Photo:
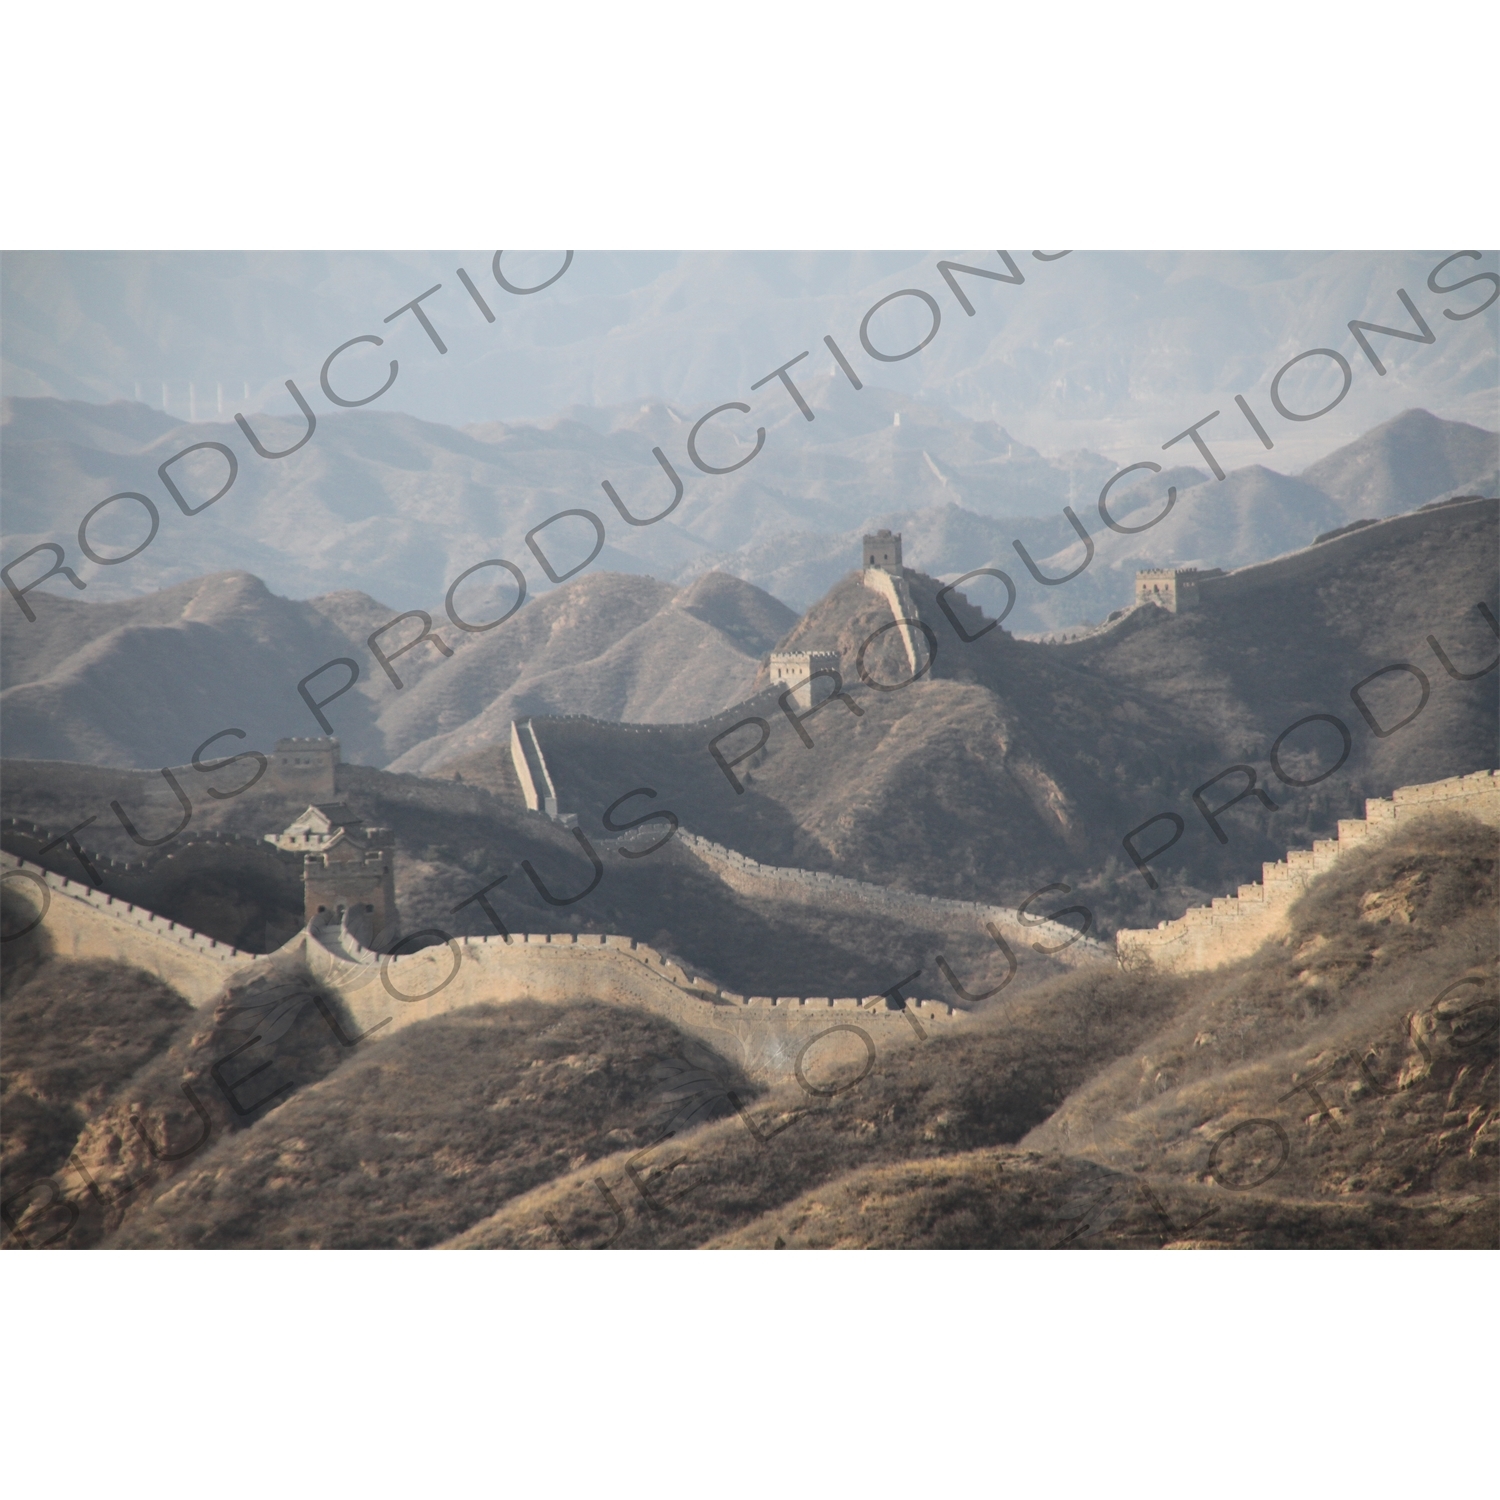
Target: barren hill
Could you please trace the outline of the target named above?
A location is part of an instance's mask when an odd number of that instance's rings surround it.
[[[247,744],[269,750],[278,736],[319,732],[296,688],[301,677],[338,656],[363,662],[361,680],[338,701],[337,724],[346,759],[413,769],[504,736],[514,715],[577,706],[605,718],[683,719],[714,711],[747,691],[762,654],[796,619],[788,609],[754,586],[714,572],[681,589],[638,575],[592,573],[529,603],[492,632],[465,634],[440,623],[437,631],[451,642],[451,660],[429,645],[399,657],[400,691],[373,664],[365,641],[397,613],[358,591],[300,601],[279,598],[251,574],[212,575],[128,602],[96,602],[47,594],[33,596],[37,621],[19,623],[3,632],[3,707],[7,755],[134,766],[183,765],[206,737],[231,724],[247,732]],[[409,622],[384,641],[389,652],[415,632]],[[466,598],[471,615],[485,613]]]
[[[1497,762],[1495,633],[1478,606],[1497,607],[1497,502],[1473,500],[1398,517],[1203,585],[1203,607],[1176,616],[1148,606],[1073,644],[1043,645],[1015,639],[1000,627],[965,645],[938,607],[936,581],[913,574],[907,583],[939,647],[930,672],[891,692],[859,680],[859,647],[892,619],[890,606],[851,575],[800,620],[784,648],[837,650],[848,702],[830,702],[804,725],[813,745],[805,746],[768,691],[705,724],[645,730],[569,718],[535,723],[565,810],[594,832],[607,805],[635,786],[648,786],[680,817],[688,827],[771,863],[794,863],[935,893],[1012,902],[1043,885],[1065,882],[1090,893],[1106,921],[1145,926],[1259,874],[1260,863],[1319,836],[1395,786],[1483,769]],[[1153,893],[1131,864],[1123,835],[1160,815],[1153,837],[1136,840],[1146,854],[1167,840],[1172,815],[1184,820],[1177,842],[1152,868],[1163,890]],[[876,685],[909,678],[889,629],[871,643],[864,667]],[[1245,790],[1247,763],[1273,807],[1251,796],[1222,817],[1222,845],[1191,795],[1198,789],[1211,812]],[[766,722],[766,745],[733,768],[739,792],[709,753],[712,740],[728,761],[755,750],[760,732],[751,717]],[[947,601],[971,636],[983,625],[950,594]],[[1453,676],[1426,641],[1431,634],[1449,658]],[[1311,715],[1316,717],[1277,746],[1278,736]],[[1340,766],[1340,728],[1349,733],[1349,754]]]

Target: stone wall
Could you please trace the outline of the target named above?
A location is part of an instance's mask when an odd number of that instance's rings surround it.
[[[0,877],[8,894],[30,912],[26,922],[41,912],[41,926],[59,956],[79,960],[107,960],[139,968],[158,977],[199,1008],[211,1002],[232,975],[257,960],[257,956],[228,946],[106,892],[77,882],[8,853],[0,853]]]
[[[344,929],[316,925],[308,930],[307,953],[311,971],[343,999],[359,1031],[384,1037],[408,1025],[477,1003],[529,999],[547,1003],[569,1003],[588,999],[649,1009],[735,1058],[752,1077],[771,1079],[793,1075],[799,1056],[814,1042],[858,1059],[865,1049],[859,1031],[874,1044],[906,1043],[963,1022],[963,1013],[939,1001],[911,1000],[905,1012],[888,1010],[882,996],[830,998],[746,996],[718,988],[627,937],[601,934],[537,934],[453,939],[449,943],[396,958],[381,957],[360,946]]]
[[[467,1006],[527,999],[560,1004],[588,999],[649,1009],[735,1056],[753,1077],[787,1077],[808,1044],[862,1055],[858,1032],[883,1045],[919,1039],[963,1020],[963,1013],[940,1001],[911,999],[906,1012],[888,1010],[884,997],[751,997],[720,989],[626,935],[537,934],[461,939],[393,958],[367,949],[348,926],[327,921],[310,924],[280,951],[304,951],[311,972],[344,1000],[359,1031],[378,1040],[412,1023]],[[0,874],[19,907],[35,916],[56,953],[66,958],[107,960],[150,971],[201,1009],[212,1003],[231,979],[261,957],[236,950],[104,893],[1,853]]]
[[[904,645],[910,670],[915,675],[927,664],[929,652],[926,641],[920,637],[915,625],[906,622],[916,621],[921,618],[905,577],[876,568],[866,568],[861,576],[864,585],[885,600],[892,611],[893,619],[900,623],[897,632]]]
[[[554,785],[547,767],[531,719],[512,721],[510,738],[512,759],[528,810],[538,811],[555,818],[559,810]]]
[[[272,944],[301,926],[303,905],[302,859],[260,839],[219,831],[189,830],[141,859],[116,859],[81,846],[83,857],[99,877],[96,883],[67,843],[59,843],[41,854],[57,835],[30,820],[7,818],[0,825],[4,851],[61,877],[100,887],[119,903],[176,916],[178,926],[200,922],[221,942],[256,947],[260,933]],[[257,912],[264,922],[250,920]]]
[[[1117,949],[1122,967],[1149,966],[1165,972],[1198,972],[1217,968],[1252,955],[1264,942],[1284,934],[1291,905],[1315,877],[1332,866],[1350,850],[1386,838],[1413,819],[1435,811],[1458,811],[1500,827],[1500,771],[1482,771],[1429,784],[1398,788],[1390,799],[1368,799],[1365,819],[1339,819],[1337,839],[1315,841],[1312,850],[1290,850],[1285,861],[1264,864],[1262,882],[1239,886],[1238,895],[1216,898],[1210,907],[1192,907],[1177,921],[1160,923],[1156,930],[1121,930],[1117,935]]]
[[[933,897],[800,868],[766,866],[731,849],[680,829],[676,835],[683,845],[733,889],[747,895],[776,900],[815,901],[820,907],[837,906],[883,911],[929,929],[959,920],[978,929],[990,921],[1019,949],[1038,942],[1050,947],[1076,940],[1052,957],[1059,963],[1073,968],[1115,961],[1111,948],[1089,937],[1078,938],[1076,928],[1043,919],[1022,920],[1017,910],[974,902]]]

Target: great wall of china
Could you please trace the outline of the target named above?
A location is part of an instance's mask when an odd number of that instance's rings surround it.
[[[1292,904],[1313,880],[1351,851],[1386,838],[1420,816],[1440,811],[1457,811],[1500,827],[1500,771],[1482,771],[1429,784],[1397,788],[1390,799],[1367,799],[1365,819],[1339,819],[1337,838],[1316,841],[1311,850],[1291,850],[1284,861],[1264,864],[1262,882],[1240,886],[1237,895],[1215,899],[1210,907],[1190,908],[1181,919],[1160,923],[1157,929],[1119,931],[1115,949],[1123,967],[1149,966],[1164,972],[1183,973],[1215,969],[1249,956],[1265,943],[1285,933]]]
[[[79,960],[106,960],[138,968],[158,977],[199,1008],[211,1003],[233,975],[257,961],[257,955],[243,952],[91,886],[50,871],[7,852],[0,852],[0,878],[9,894],[20,898],[34,913],[33,921],[41,926],[60,955]]]
[[[734,891],[755,897],[887,912],[932,928],[944,920],[960,920],[978,927],[992,922],[1011,943],[1028,947],[1036,942],[1060,950],[1051,956],[1063,966],[1076,967],[1113,960],[1111,948],[1062,924],[1035,917],[1022,918],[1015,909],[930,896],[794,867],[766,866],[727,847],[680,829],[675,837]]]
[[[302,951],[314,973],[344,999],[361,1030],[393,1031],[421,1019],[486,1000],[595,998],[605,1002],[643,1005],[702,1035],[736,1035],[747,1065],[756,1071],[785,1069],[792,1045],[818,1027],[845,1022],[857,1011],[859,1025],[901,1036],[911,1023],[960,1021],[965,1013],[939,1001],[911,999],[907,1013],[888,1009],[884,997],[749,997],[721,989],[629,937],[609,934],[517,934],[510,937],[460,938],[404,956],[379,955],[361,946],[344,928],[313,924],[278,951]],[[1483,771],[1430,784],[1398,788],[1390,799],[1369,799],[1365,818],[1339,820],[1338,836],[1264,867],[1263,880],[1154,929],[1119,931],[1113,952],[1122,966],[1195,973],[1233,963],[1285,932],[1292,903],[1313,880],[1344,856],[1432,812],[1458,811],[1500,828],[1500,771]],[[229,982],[261,960],[112,895],[7,853],[0,853],[0,879],[31,911],[58,953],[71,958],[109,960],[153,973],[199,1008],[211,1004]],[[992,922],[1022,943],[1041,935],[1066,941],[1077,934],[1057,923],[1022,924],[1013,910],[897,892],[836,876],[764,866],[718,844],[679,832],[686,848],[737,889],[860,907],[883,901],[904,915]],[[1082,937],[1057,957],[1073,964],[1108,962],[1109,948]]]
[[[846,997],[741,996],[693,975],[648,945],[614,934],[515,934],[509,937],[457,938],[404,956],[371,952],[340,923],[313,923],[277,951],[282,957],[302,956],[310,972],[343,1001],[358,1031],[379,1038],[425,1019],[479,1003],[532,999],[553,1004],[588,999],[649,1009],[698,1037],[734,1051],[752,1077],[778,1077],[793,1072],[804,1048],[816,1037],[838,1033],[832,1050],[860,1051],[851,1034],[902,1042],[961,1020],[965,1013],[939,1001],[908,999],[906,1011],[889,1009],[884,996]],[[245,953],[5,852],[0,852],[0,880],[25,905],[60,955],[77,960],[109,960],[153,973],[199,1008],[209,1007],[236,979],[246,979],[267,956]]]

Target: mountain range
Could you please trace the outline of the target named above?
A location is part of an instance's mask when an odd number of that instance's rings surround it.
[[[289,377],[311,392],[326,354],[357,334],[379,333],[402,370],[387,404],[429,422],[534,421],[576,407],[636,407],[655,396],[689,417],[736,397],[801,350],[815,351],[793,374],[826,362],[820,340],[831,333],[871,385],[1002,425],[1036,448],[1150,453],[1193,419],[1264,387],[1278,367],[1301,350],[1333,344],[1360,362],[1348,321],[1410,327],[1396,294],[1404,288],[1438,336],[1430,347],[1389,344],[1388,376],[1362,378],[1340,409],[1309,430],[1290,424],[1277,435],[1296,468],[1413,404],[1491,426],[1499,377],[1494,314],[1445,320],[1480,305],[1486,287],[1437,291],[1494,267],[1493,254],[1451,262],[1452,252],[1098,252],[1009,252],[1014,273],[995,251],[671,253],[506,252],[500,269],[514,285],[554,284],[531,296],[501,290],[489,251],[434,253],[22,253],[0,261],[5,394],[100,402],[142,398],[182,419],[263,410]],[[876,364],[860,350],[860,321],[877,302],[909,288],[937,299],[943,319],[931,343],[909,359]],[[889,350],[910,324],[924,334],[926,312],[909,296],[877,313],[871,337]],[[954,273],[975,313],[967,315],[938,268],[943,259],[1025,279],[1008,285]],[[424,304],[447,349],[440,353],[411,316],[380,321],[426,288],[438,288]],[[488,302],[490,323],[456,278],[462,266]]]
[[[438,611],[451,580],[489,558],[504,557],[520,567],[533,594],[551,587],[526,537],[561,511],[591,509],[604,535],[588,571],[634,572],[681,584],[709,571],[730,572],[802,611],[847,571],[865,529],[887,525],[905,534],[907,563],[940,578],[991,565],[1014,577],[1019,591],[1010,628],[1036,634],[1099,620],[1130,601],[1135,568],[1166,563],[1240,567],[1308,544],[1319,534],[1357,520],[1381,518],[1452,494],[1500,493],[1500,440],[1493,432],[1408,410],[1291,478],[1261,464],[1229,471],[1222,483],[1191,464],[1128,477],[1110,492],[1111,515],[1139,527],[1160,511],[1170,487],[1178,500],[1160,525],[1128,537],[1104,529],[1096,498],[1116,463],[1090,451],[1045,458],[996,425],[871,389],[856,393],[823,380],[828,409],[811,428],[794,409],[767,427],[765,446],[752,468],[712,479],[685,461],[686,419],[664,404],[570,413],[544,426],[489,423],[461,431],[400,416],[358,412],[322,418],[308,446],[278,462],[245,461],[225,498],[189,519],[165,498],[156,467],[195,442],[245,446],[232,422],[185,426],[138,404],[101,407],[45,399],[9,401],[0,440],[9,557],[62,534],[82,519],[82,497],[130,491],[159,498],[160,530],[148,550],[123,564],[89,564],[67,540],[87,595],[56,578],[32,596],[124,601],[213,572],[254,572],[274,591],[304,598],[353,590],[401,609]],[[88,541],[102,556],[140,544],[148,519],[138,502],[118,502],[89,524]],[[586,561],[596,533],[577,516],[554,522],[536,542],[558,573]],[[1073,570],[1083,553],[1062,506],[1071,505],[1098,551],[1088,570],[1063,588],[1034,582],[1013,548],[1018,540],[1048,578]],[[655,514],[674,493],[652,450],[660,449],[684,482],[684,498],[667,518],[645,527],[625,523],[601,488],[606,478],[632,514]],[[224,479],[223,457],[200,451],[173,470],[191,498],[207,499]],[[261,439],[279,449],[306,431],[298,422],[258,422]],[[475,619],[493,569],[465,586],[464,601]]]
[[[391,621],[394,612],[356,590],[297,601],[277,597],[249,573],[211,575],[132,601],[96,604],[52,596],[33,596],[38,619],[0,636],[0,701],[7,756],[143,767],[186,764],[206,737],[231,725],[268,750],[279,736],[320,732],[298,692],[299,679],[334,658],[358,657],[367,666],[354,690],[338,701],[337,727],[347,761],[386,765],[425,745],[420,761],[507,740],[511,718],[531,713],[586,712],[610,719],[688,721],[715,713],[749,693],[764,654],[794,625],[797,616],[761,590],[720,573],[708,573],[681,588],[638,575],[594,573],[527,605],[492,633],[466,635],[440,624],[439,637],[453,640],[451,660],[429,644],[394,660],[403,687],[398,691],[370,660],[367,636]],[[383,641],[389,653],[418,629],[407,623]],[[337,686],[343,669],[335,669],[325,681]]]

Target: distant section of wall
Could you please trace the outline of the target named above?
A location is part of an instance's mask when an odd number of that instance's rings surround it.
[[[566,826],[577,826],[577,816],[561,812],[557,791],[532,721],[528,718],[511,723],[511,751],[512,759],[528,810],[536,811]]]
[[[929,929],[957,919],[977,929],[992,921],[1007,939],[1023,949],[1037,942],[1047,947],[1069,944],[1050,957],[1064,966],[1079,967],[1114,962],[1114,954],[1107,945],[1087,937],[1079,938],[1077,929],[1044,919],[1032,918],[1023,921],[1016,909],[928,896],[800,868],[766,866],[731,849],[680,829],[676,836],[689,851],[712,868],[727,885],[743,894],[778,900],[815,901],[818,905],[881,911]]]
[[[237,971],[257,961],[258,956],[228,946],[104,892],[56,874],[7,853],[0,853],[0,878],[9,894],[42,916],[41,925],[62,958],[110,960],[153,973],[196,1006],[208,1005]]]
[[[898,632],[905,648],[911,673],[916,674],[927,664],[928,650],[925,640],[919,646],[916,626],[912,623],[920,619],[917,606],[904,576],[876,567],[867,567],[861,575],[864,585],[886,601],[899,625]]]
[[[1166,972],[1198,972],[1217,968],[1252,955],[1264,942],[1284,934],[1291,905],[1318,874],[1332,867],[1346,852],[1384,839],[1414,819],[1438,811],[1456,811],[1500,827],[1500,771],[1483,771],[1428,784],[1398,788],[1390,799],[1367,799],[1365,819],[1339,819],[1337,839],[1316,841],[1312,850],[1290,850],[1285,861],[1263,865],[1263,882],[1241,886],[1237,895],[1215,899],[1210,907],[1191,907],[1180,920],[1160,923],[1156,930],[1121,930],[1115,945],[1122,967],[1150,967]]]

